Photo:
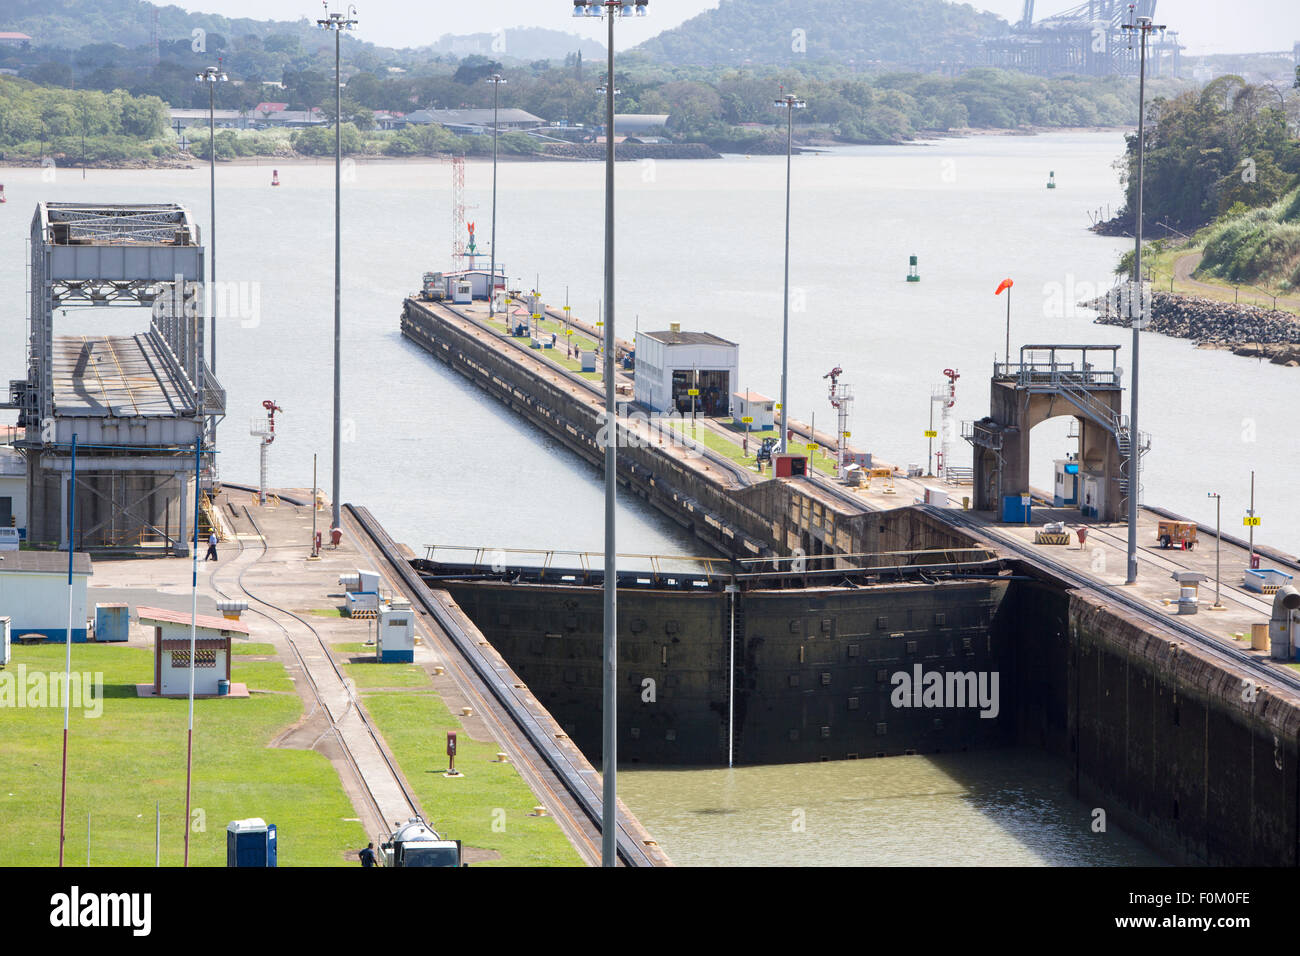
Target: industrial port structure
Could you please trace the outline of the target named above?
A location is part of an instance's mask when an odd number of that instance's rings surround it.
[[[1042,75],[1076,74],[1097,76],[1116,75],[1137,75],[1139,69],[1138,54],[1123,31],[1123,25],[1141,17],[1154,18],[1157,0],[1088,0],[1062,12],[1035,20],[1035,0],[1024,0],[1023,13],[1008,35],[984,42],[988,65]],[[1148,69],[1150,76],[1178,75],[1181,49],[1176,31],[1166,31],[1150,45]]]
[[[28,541],[67,544],[73,436],[81,451],[76,467],[76,549],[187,553],[192,498],[214,482],[215,427],[225,411],[225,393],[206,364],[204,349],[206,319],[203,306],[204,250],[197,225],[186,208],[173,204],[101,204],[42,202],[36,206],[30,233],[28,377],[10,382],[8,407],[19,410],[17,447],[25,457],[28,479]],[[149,308],[151,317],[143,331],[125,336],[56,334],[56,313],[83,308]],[[204,464],[201,488],[193,487],[195,442],[202,444]]]

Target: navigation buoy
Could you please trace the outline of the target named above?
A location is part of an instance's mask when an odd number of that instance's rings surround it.
[[[1049,171],[1049,180],[1046,188],[1051,189],[1056,189],[1056,184],[1054,178],[1054,171]]]
[[[920,277],[918,271],[918,257],[912,254],[909,258],[909,271],[905,281],[910,282],[920,282]]]
[[[272,186],[279,186],[280,184],[278,176],[278,169],[273,169],[273,177],[271,183]]]
[[[0,184],[0,203],[3,203],[7,202],[7,198],[5,197],[3,184]]]

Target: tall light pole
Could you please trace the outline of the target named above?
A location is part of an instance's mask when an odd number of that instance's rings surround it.
[[[334,31],[336,40],[336,119],[335,238],[334,327],[334,374],[332,504],[332,530],[341,528],[340,458],[341,450],[341,210],[341,66],[340,62],[341,32],[355,28],[355,6],[349,5],[347,14],[332,13],[316,22],[321,28]]]
[[[615,167],[614,120],[615,88],[614,22],[617,17],[646,16],[648,0],[573,0],[573,17],[606,17],[608,22],[606,124],[605,267],[604,332],[604,376],[606,389],[605,500],[605,567],[604,572],[602,769],[603,783],[602,806],[602,866],[616,866],[617,802],[616,776],[617,770],[616,730],[617,712],[616,568],[615,515],[617,484],[617,397],[615,383],[614,171]]]
[[[788,398],[787,391],[788,369],[789,309],[790,290],[789,285],[791,199],[793,115],[795,110],[805,108],[807,103],[790,94],[785,94],[774,101],[775,107],[787,109],[787,158],[785,232],[783,333],[782,338],[782,367],[780,385],[781,420],[780,451],[784,454],[787,450],[788,426]]]
[[[1138,17],[1136,23],[1121,25],[1125,31],[1137,31],[1140,39],[1138,154],[1138,180],[1136,196],[1135,252],[1130,309],[1132,313],[1133,357],[1130,390],[1131,406],[1129,428],[1129,449],[1127,503],[1128,532],[1127,539],[1127,585],[1136,583],[1138,572],[1137,541],[1138,497],[1141,452],[1138,415],[1139,405],[1139,343],[1144,295],[1142,265],[1143,203],[1145,144],[1145,64],[1148,39],[1152,30],[1165,30],[1165,25],[1154,25],[1150,17]]]
[[[486,80],[494,86],[493,154],[492,218],[491,227],[491,255],[490,276],[488,289],[489,307],[489,318],[494,317],[496,262],[495,254],[496,247],[497,178],[499,121],[499,87],[507,82],[500,74],[494,74]]]
[[[215,107],[215,90],[217,83],[228,82],[228,75],[216,67],[210,67],[195,75],[196,82],[206,84],[209,90],[210,107],[209,112],[210,208],[210,228],[206,245],[209,273],[208,301],[214,304],[216,275],[215,262]],[[211,346],[209,358],[210,366],[215,375],[216,369],[216,336],[217,323],[214,315],[211,330]]]
[[[1221,493],[1208,493],[1208,497],[1216,500],[1216,575],[1215,602],[1211,609],[1224,609],[1220,599],[1221,543]]]

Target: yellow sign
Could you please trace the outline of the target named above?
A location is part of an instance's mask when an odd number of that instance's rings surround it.
[[[842,433],[842,434],[845,439],[847,439],[851,437],[851,432],[847,431],[846,431]]]
[[[603,321],[598,321],[596,324],[597,327],[600,327],[604,325]]]
[[[539,314],[533,312],[532,317],[535,320],[539,320],[543,317]]]
[[[1245,526],[1257,527],[1261,525],[1261,518],[1258,516],[1246,516],[1243,520],[1244,527]]]
[[[775,403],[774,407],[776,411],[781,411],[783,407],[780,403]]]
[[[688,389],[688,396],[695,397],[700,394],[699,390],[695,388],[690,388],[692,389]]]
[[[564,333],[565,334],[569,336],[573,335],[574,334],[572,329],[566,329]]]
[[[814,452],[818,449],[818,445],[814,443],[807,443],[806,446],[806,450],[810,452]]]
[[[926,430],[924,433],[924,437],[931,438],[936,438],[938,434],[936,430]]]
[[[742,417],[742,423],[749,424],[753,423],[753,418],[749,416],[744,416],[746,417]]]
[[[570,307],[566,305],[566,306],[563,307],[563,311],[568,312],[570,311]]]

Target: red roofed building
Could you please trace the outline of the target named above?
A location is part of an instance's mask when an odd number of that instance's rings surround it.
[[[288,103],[263,102],[258,104],[254,108],[254,112],[266,115],[287,110],[289,105]]]
[[[13,32],[0,32],[0,45],[19,46],[26,46],[31,43],[32,37],[23,33]]]
[[[153,607],[141,606],[137,609],[140,625],[154,629],[155,656],[152,695],[168,697],[185,697],[189,694],[190,671],[189,663],[191,618],[189,614]],[[247,625],[225,618],[200,615],[195,618],[195,647],[194,692],[196,697],[217,696],[220,692],[220,682],[230,680],[232,634],[239,634],[246,637],[250,634]]]

